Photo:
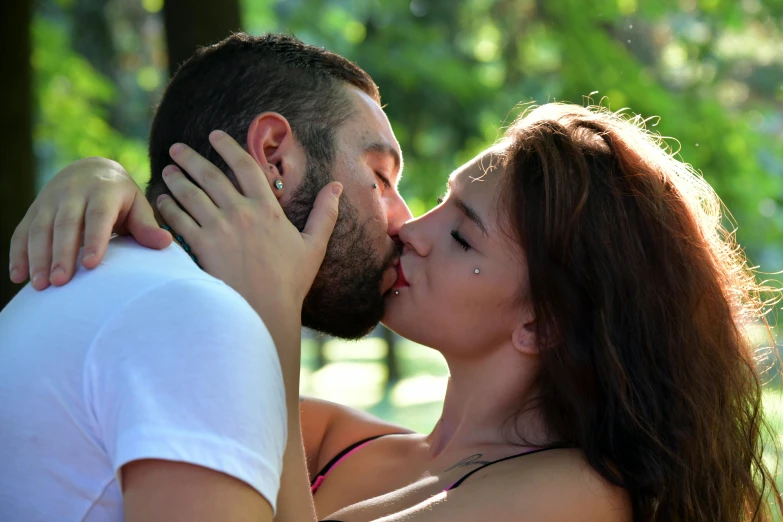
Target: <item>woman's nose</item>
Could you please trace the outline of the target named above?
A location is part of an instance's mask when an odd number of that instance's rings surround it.
[[[417,253],[417,255],[424,257],[428,255],[430,251],[431,240],[429,241],[423,221],[424,216],[419,218],[410,220],[401,226],[398,235],[400,240],[406,250],[411,249]]]

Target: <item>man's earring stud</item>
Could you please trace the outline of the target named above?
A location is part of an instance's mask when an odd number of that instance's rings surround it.
[[[474,274],[479,274],[480,272],[481,271],[477,268],[475,269],[474,270]]]
[[[283,184],[282,180],[278,179],[276,181],[275,179],[274,185],[276,189],[281,190],[283,189]]]

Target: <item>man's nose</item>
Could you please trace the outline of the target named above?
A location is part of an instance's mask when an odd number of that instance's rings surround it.
[[[403,224],[412,219],[413,217],[406,203],[400,195],[396,195],[389,204],[387,208],[387,217],[388,235],[391,237],[395,237],[399,235],[399,231]]]

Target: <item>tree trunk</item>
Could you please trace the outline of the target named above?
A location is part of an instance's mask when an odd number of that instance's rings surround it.
[[[386,342],[388,349],[385,363],[388,371],[387,378],[387,386],[394,384],[400,379],[400,372],[396,350],[397,337],[396,334],[384,326],[381,326],[383,338]]]
[[[164,6],[164,18],[169,61],[169,72],[173,75],[181,64],[195,52],[198,47],[211,45],[229,36],[231,32],[241,31],[239,0],[225,0],[218,2],[214,0],[166,0]]]
[[[106,13],[106,7],[110,0],[76,0],[73,5],[71,16],[77,29],[72,32],[72,49],[90,62],[93,67],[113,83],[117,83],[116,51]]]
[[[0,258],[5,261],[0,267],[0,310],[6,305],[20,288],[10,282],[7,269],[8,249],[13,231],[34,199],[34,172],[32,122],[32,97],[31,46],[32,0],[0,1],[0,46],[3,50],[3,58],[0,62],[0,98],[3,102],[0,112],[0,157],[3,163],[0,173]]]

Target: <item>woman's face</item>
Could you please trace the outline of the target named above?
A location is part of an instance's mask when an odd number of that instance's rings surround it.
[[[527,269],[521,248],[499,224],[497,208],[502,172],[497,155],[490,149],[455,171],[449,179],[447,193],[439,205],[420,218],[408,222],[400,229],[399,236],[404,246],[398,269],[399,278],[394,290],[387,297],[384,324],[404,337],[428,346],[464,357],[477,356],[494,347],[510,342],[512,331],[526,321],[526,299],[518,299],[527,295],[528,281]]]

